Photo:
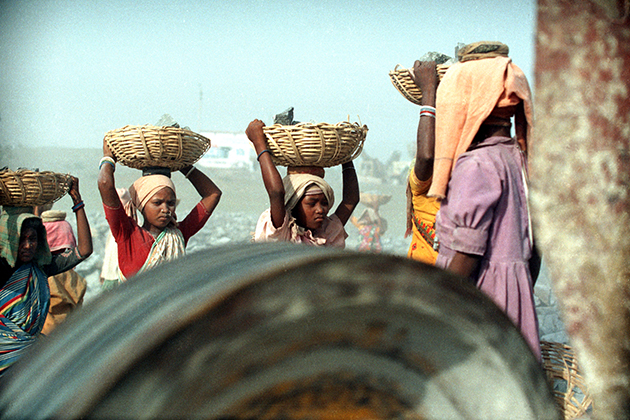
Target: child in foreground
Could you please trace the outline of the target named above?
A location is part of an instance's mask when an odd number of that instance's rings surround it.
[[[324,173],[323,168],[314,168],[304,169],[302,173],[290,173],[282,179],[271,158],[263,131],[264,123],[257,119],[249,124],[246,133],[256,150],[264,184],[269,196],[270,207],[261,214],[256,227],[254,238],[255,242],[272,241],[284,241],[319,246],[328,246],[345,247],[345,240],[348,236],[344,227],[359,201],[359,190],[357,177],[352,162],[342,163],[343,189],[343,199],[332,216],[327,216],[334,203],[334,192],[328,183],[323,179]]]

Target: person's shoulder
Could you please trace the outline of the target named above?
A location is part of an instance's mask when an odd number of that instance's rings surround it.
[[[482,164],[488,160],[488,152],[487,148],[473,148],[475,149],[470,149],[460,155],[458,158],[455,166],[474,165],[478,164]]]
[[[499,150],[490,150],[494,147],[485,147],[476,149],[469,150],[459,156],[453,171],[453,177],[463,177],[472,180],[481,175],[481,174],[497,172],[504,164],[501,154]]]
[[[107,214],[111,214],[113,215],[123,213],[126,215],[126,213],[123,206],[121,204],[117,207],[111,207],[103,203],[103,208],[105,213]]]
[[[324,231],[327,231],[331,229],[338,229],[339,227],[344,228],[344,224],[342,223],[340,219],[337,215],[333,213],[332,215],[328,216],[325,217],[324,222]]]

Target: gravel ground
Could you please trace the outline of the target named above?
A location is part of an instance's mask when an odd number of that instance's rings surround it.
[[[0,163],[14,169],[21,167],[34,168],[72,174],[80,178],[80,189],[85,202],[94,240],[94,254],[76,268],[88,281],[89,287],[86,297],[86,304],[100,293],[99,276],[108,226],[105,220],[96,184],[98,162],[103,153],[98,149],[70,149],[64,150],[40,148],[20,150],[20,154],[4,156]],[[189,253],[230,243],[249,242],[259,214],[268,206],[268,200],[259,172],[220,170],[201,168],[224,191],[221,203],[204,228],[192,238],[187,249]],[[364,176],[359,173],[359,184],[362,192],[391,195],[391,201],[380,208],[380,215],[387,220],[389,228],[382,238],[384,252],[405,256],[410,242],[404,238],[406,206],[405,185],[396,178],[385,181]],[[567,336],[558,314],[557,302],[551,288],[551,282],[543,263],[543,268],[535,289],[535,298],[539,320],[541,340],[567,343]],[[198,195],[181,174],[174,174],[173,179],[177,187],[177,194],[180,199],[180,214],[184,214],[198,202]],[[117,186],[128,187],[139,175],[139,171],[118,165],[116,172]],[[328,168],[325,177],[337,194],[337,201],[341,191],[341,171],[337,168]],[[347,249],[356,249],[359,242],[358,232],[349,222],[348,227]],[[53,208],[69,212],[68,221],[75,226],[70,208],[72,204],[70,197],[64,196]],[[354,214],[358,215],[366,208],[360,203]]]
[[[212,216],[206,226],[190,240],[187,249],[188,254],[227,244],[250,242],[257,219],[256,215],[241,213],[218,213]],[[541,340],[566,343],[568,339],[558,313],[557,302],[551,288],[549,277],[544,267],[535,288],[535,299],[540,327]],[[102,263],[104,246],[108,227],[105,220],[99,214],[95,213],[89,216],[94,239],[94,254],[87,260],[77,267],[77,271],[88,280],[89,288],[86,294],[86,303],[101,292],[98,280]],[[387,235],[382,239],[384,252],[397,255],[406,255],[409,244],[408,240],[402,237],[392,237]],[[359,242],[359,237],[350,224],[348,228],[349,236],[347,243],[347,249],[356,249]]]

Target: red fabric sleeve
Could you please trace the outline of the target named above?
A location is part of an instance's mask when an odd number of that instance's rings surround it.
[[[187,216],[182,222],[178,224],[178,227],[182,233],[184,238],[184,243],[187,244],[189,239],[200,230],[201,230],[209,218],[210,215],[200,201],[191,211]]]
[[[147,231],[141,227],[131,218],[126,213],[123,207],[113,208],[104,205],[105,215],[118,248],[118,261],[119,267],[125,277],[128,278],[132,276],[142,267],[148,256],[154,240],[153,236]]]

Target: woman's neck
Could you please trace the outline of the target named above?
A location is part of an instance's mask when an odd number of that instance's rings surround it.
[[[473,140],[473,144],[479,143],[487,138],[494,137],[510,137],[510,127],[493,125],[481,125],[478,131]]]
[[[146,221],[143,226],[143,228],[149,232],[154,238],[156,238],[162,233],[164,229],[161,229],[155,226],[150,224]]]

